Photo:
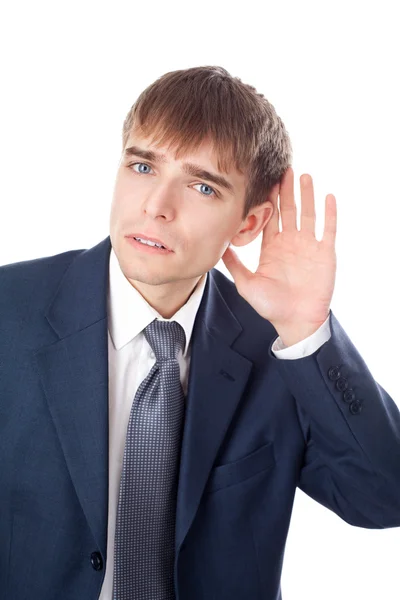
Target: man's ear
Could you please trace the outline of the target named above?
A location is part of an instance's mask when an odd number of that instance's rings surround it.
[[[276,206],[272,200],[268,200],[252,209],[241,226],[239,230],[231,240],[231,244],[235,246],[243,246],[248,244],[256,238],[269,221],[277,209]]]

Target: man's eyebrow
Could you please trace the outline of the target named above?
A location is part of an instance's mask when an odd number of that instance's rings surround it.
[[[233,195],[235,191],[233,185],[223,176],[206,170],[200,166],[192,163],[183,163],[183,171],[189,175],[210,181],[215,184],[226,189]],[[124,157],[131,156],[137,156],[154,163],[166,163],[166,155],[149,150],[145,150],[135,145],[124,149]]]

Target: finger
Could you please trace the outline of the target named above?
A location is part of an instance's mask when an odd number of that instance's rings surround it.
[[[289,167],[285,173],[281,184],[280,193],[280,211],[282,223],[282,231],[292,231],[298,228],[296,222],[297,216],[297,210],[294,195],[294,173],[292,167]]]
[[[273,188],[268,196],[268,200],[270,200],[273,206],[273,212],[267,223],[263,229],[262,236],[261,251],[268,245],[271,240],[279,231],[279,219],[278,200],[280,189],[280,183],[277,183]]]
[[[314,191],[312,177],[308,174],[304,174],[300,177],[301,197],[301,207],[300,230],[307,230],[314,234],[315,234],[316,213],[315,208]]]
[[[228,270],[231,274],[238,289],[244,287],[249,278],[252,274],[250,270],[248,270],[240,260],[235,252],[229,245],[225,252],[221,258]]]
[[[335,196],[332,194],[327,194],[325,202],[325,219],[323,236],[321,241],[326,242],[334,247],[337,229],[337,205]]]

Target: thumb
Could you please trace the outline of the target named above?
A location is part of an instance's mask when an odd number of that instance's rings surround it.
[[[229,246],[221,257],[226,267],[231,274],[238,289],[243,288],[251,275],[251,271],[246,268],[230,245]]]

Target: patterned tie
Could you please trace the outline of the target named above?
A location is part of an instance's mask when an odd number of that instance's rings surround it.
[[[144,334],[156,357],[156,362],[138,388],[131,410],[128,424],[121,477],[115,536],[115,550],[113,600],[174,600],[173,568],[174,563],[176,495],[184,411],[184,394],[180,380],[180,372],[177,356],[185,343],[185,333],[180,324],[174,321],[159,321],[155,319],[144,330]]]

